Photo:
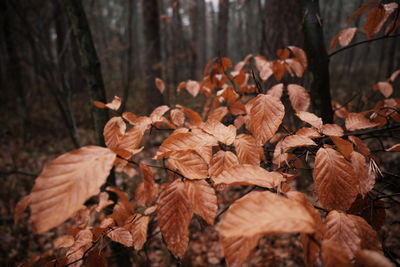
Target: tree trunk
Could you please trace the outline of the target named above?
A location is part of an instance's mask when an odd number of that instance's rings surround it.
[[[331,104],[330,84],[329,67],[329,58],[326,51],[319,9],[319,0],[301,0],[301,16],[303,19],[303,28],[305,47],[309,64],[309,69],[312,75],[311,92],[311,98],[314,111],[317,115],[322,117],[324,123],[332,123],[333,119],[333,112]]]
[[[155,108],[163,104],[163,95],[159,92],[155,86],[154,79],[161,76],[161,70],[162,64],[161,55],[161,51],[160,28],[159,23],[158,0],[142,0],[143,23],[145,50],[145,60],[144,65],[146,85],[146,100],[147,112],[149,113]]]
[[[216,55],[219,56],[223,57],[228,56],[228,32],[229,10],[229,0],[219,0],[218,22],[217,37],[216,35],[215,41]]]
[[[92,107],[92,114],[94,122],[95,133],[98,144],[104,146],[103,129],[108,120],[108,111],[105,109],[94,108],[93,101],[97,101],[106,102],[106,97],[103,79],[101,72],[101,68],[94,45],[91,32],[81,0],[64,0],[64,4],[72,27],[73,32],[76,37],[79,49],[83,74],[90,90],[91,101],[90,104]]]

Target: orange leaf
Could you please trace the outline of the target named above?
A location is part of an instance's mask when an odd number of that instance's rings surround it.
[[[356,229],[361,240],[361,248],[364,249],[369,249],[378,251],[382,252],[382,247],[376,231],[370,226],[366,220],[361,217],[353,215],[348,215],[349,218],[355,223],[356,227]]]
[[[358,151],[366,157],[368,157],[371,153],[371,152],[367,145],[359,138],[355,136],[348,136],[349,140],[355,145]]]
[[[374,187],[375,181],[375,173],[370,169],[364,156],[361,154],[357,152],[353,151],[350,155],[350,159],[354,169],[355,176],[358,177],[359,181],[358,188],[358,193],[362,195],[363,197]]]
[[[400,144],[396,144],[391,147],[385,150],[388,151],[399,152],[400,150]]]
[[[361,250],[357,253],[356,258],[356,262],[357,266],[372,267],[394,267],[395,265],[387,258],[380,253],[376,251],[370,250]]]
[[[208,116],[208,120],[212,120],[221,121],[228,113],[228,108],[224,106],[214,109]]]
[[[109,199],[109,194],[106,192],[101,192],[99,195],[99,202],[97,208],[96,206],[96,211],[99,212],[100,212],[105,208],[110,205],[114,203],[115,202]]]
[[[313,175],[315,184],[315,188],[320,202],[326,209],[334,209],[347,210],[355,200],[357,195],[357,190],[358,180],[354,175],[353,166],[338,152],[330,148],[320,148],[317,153],[315,161]]]
[[[181,109],[182,109],[188,118],[191,125],[198,125],[202,123],[203,122],[201,116],[195,111],[191,109],[180,105],[177,105],[175,106]]]
[[[276,80],[279,81],[283,78],[283,76],[285,73],[286,68],[285,67],[285,63],[284,65],[283,61],[277,60],[273,61],[272,62],[272,68],[273,74]]]
[[[278,83],[280,84],[277,84],[272,87],[267,91],[267,95],[270,95],[275,97],[279,99],[281,98],[283,91],[284,86],[283,83]]]
[[[289,84],[287,88],[288,89],[289,99],[292,106],[295,111],[306,111],[310,105],[310,97],[308,93],[304,87],[296,84]]]
[[[216,178],[212,178],[215,185],[233,185],[237,184],[242,185],[256,185],[269,188],[273,188],[279,185],[284,179],[283,175],[277,172],[269,172],[262,168],[258,166],[246,164],[241,165],[235,165],[219,174]]]
[[[77,212],[88,198],[99,193],[99,188],[106,181],[116,156],[112,151],[106,148],[95,146],[87,146],[64,154],[47,164],[37,179],[30,195],[29,203],[31,210],[31,218],[38,233],[42,233],[60,224]]]
[[[155,84],[157,88],[160,92],[162,95],[165,89],[165,85],[163,81],[159,78],[155,78]]]
[[[196,97],[198,94],[200,90],[200,84],[196,81],[190,80],[186,82],[186,89],[189,93],[190,94],[194,97]]]
[[[204,134],[189,132],[185,133],[179,133],[173,134],[166,139],[164,141],[159,148],[156,154],[155,159],[159,159],[167,157],[173,152],[175,151],[190,150],[194,150],[199,149],[205,146],[216,146],[218,143],[214,137],[209,135],[205,133]]]
[[[171,165],[173,169],[177,169],[182,175],[189,179],[204,179],[208,177],[208,165],[201,156],[196,153],[192,151],[176,151],[171,154],[168,161]]]
[[[126,125],[122,118],[120,117],[112,117],[106,124],[103,132],[104,138],[106,145],[110,148],[114,148],[118,146],[120,142],[120,141],[124,135],[126,130]]]
[[[289,51],[286,47],[285,49],[278,49],[276,52],[278,57],[283,60],[287,59],[289,56]]]
[[[249,120],[246,124],[249,130],[256,138],[261,144],[265,144],[275,133],[282,122],[285,112],[284,107],[280,100],[272,96],[260,94],[252,100],[252,104],[249,116],[251,116]]]
[[[307,57],[305,53],[301,48],[294,46],[288,46],[288,47],[292,52],[295,56],[296,59],[300,62],[304,69],[308,68],[307,67]]]
[[[374,89],[379,90],[382,94],[383,95],[387,98],[391,96],[393,92],[393,85],[388,82],[379,82],[373,86]]]
[[[204,219],[208,223],[213,226],[217,211],[218,208],[217,203],[217,198],[214,190],[206,181],[202,180],[184,180],[186,193],[193,208],[193,211]]]
[[[27,195],[17,202],[14,212],[14,223],[17,223],[21,217],[23,213],[30,204],[30,195]]]
[[[296,132],[296,135],[299,135],[304,136],[310,138],[317,138],[321,137],[321,136],[318,131],[314,128],[308,128],[304,127],[300,129]]]
[[[227,170],[233,166],[239,164],[238,158],[237,158],[235,154],[229,151],[223,151],[221,150],[214,154],[213,157],[210,162],[210,167],[209,169],[210,177],[214,178],[218,176],[222,171]]]
[[[88,249],[92,246],[93,236],[92,232],[88,229],[85,229],[78,232],[75,237],[75,243],[71,246],[66,254],[67,260],[67,264],[75,262],[76,263],[70,266],[79,266],[81,265],[81,261],[84,255]]]
[[[152,203],[158,191],[158,186],[154,181],[154,175],[150,167],[144,164],[139,164],[140,172],[143,179],[141,183],[138,186],[135,192],[135,198],[138,202],[139,204],[143,206],[144,205],[151,206]]]
[[[185,117],[184,112],[180,109],[174,109],[170,111],[170,116],[172,121],[176,126],[181,127],[184,125]]]
[[[284,139],[281,139],[276,145],[274,150],[273,159],[272,161],[275,165],[280,166],[280,165],[288,160],[288,156],[289,154],[284,151],[282,146]]]
[[[131,247],[133,244],[133,240],[132,236],[130,232],[124,228],[120,227],[114,229],[107,234],[108,237],[115,242],[117,242],[127,247]]]
[[[114,98],[111,103],[109,103],[105,104],[99,101],[94,101],[94,105],[99,108],[106,108],[106,107],[113,110],[118,110],[121,104],[121,100],[118,96],[114,96]]]
[[[400,74],[400,69],[395,71],[391,74],[391,75],[389,79],[389,81],[394,82],[396,79]]]
[[[321,128],[323,123],[321,118],[317,117],[315,114],[303,111],[300,111],[295,114],[302,120],[302,121],[307,123],[318,129],[320,129]]]
[[[324,266],[329,267],[334,267],[338,266],[345,267],[352,267],[353,265],[345,252],[342,248],[338,243],[331,240],[323,240],[321,245],[322,249],[322,260],[324,264]]]
[[[366,22],[364,26],[364,29],[366,33],[368,39],[370,39],[374,37],[381,29],[389,16],[393,13],[396,8],[397,10],[397,3],[388,3],[390,4],[385,4],[381,6],[373,8],[366,14]]]
[[[75,240],[73,236],[69,235],[64,235],[56,238],[53,242],[53,246],[55,249],[62,248],[71,247],[75,242]]]
[[[150,218],[149,216],[144,216],[138,215],[138,216],[134,221],[131,226],[130,231],[133,238],[133,245],[136,251],[137,250],[141,250],[143,246],[147,240],[147,236],[148,226]]]
[[[339,137],[344,135],[344,131],[343,130],[339,125],[335,124],[324,124],[321,129],[321,132],[326,135],[331,136],[335,136]]]
[[[234,141],[236,136],[236,127],[233,125],[226,126],[220,122],[215,120],[209,120],[203,125],[202,129],[209,134],[214,136],[218,141],[223,143],[227,145],[231,145]]]
[[[218,232],[223,236],[228,238],[241,237],[252,237],[259,235],[289,233],[299,232],[304,233],[313,233],[315,230],[315,224],[314,220],[305,208],[297,201],[286,198],[277,194],[272,193],[268,191],[253,191],[233,203],[226,212],[217,228]]]
[[[264,81],[268,80],[272,75],[274,73],[272,67],[272,66],[270,62],[265,62],[261,69],[259,74],[261,79]]]
[[[224,253],[226,262],[227,262],[227,266],[232,267],[238,267],[242,265],[250,253],[257,245],[262,235],[258,235],[250,237],[243,237],[241,236],[228,238],[220,235],[220,242],[223,248]]]
[[[307,137],[300,135],[291,135],[284,138],[281,145],[282,146],[282,150],[285,152],[292,148],[298,147],[311,146],[315,146],[317,145],[314,141]]]
[[[258,145],[256,139],[253,137],[249,135],[243,134],[239,134],[236,138],[234,142],[235,150],[238,156],[240,163],[245,164],[260,165],[261,156],[262,156],[264,152],[261,146]]]
[[[357,228],[357,224],[352,220],[351,216],[344,213],[340,212],[334,210],[330,212],[326,218],[325,224],[326,228],[324,239],[335,242],[345,253],[349,260],[352,260],[357,252],[361,247],[361,240],[358,233]]]
[[[337,42],[342,46],[347,46],[351,42],[354,37],[357,30],[356,26],[351,28],[343,29],[333,38],[329,47],[329,50],[331,50],[335,47]]]
[[[285,65],[287,69],[291,76],[294,76],[295,73],[298,78],[302,77],[304,73],[304,66],[299,62],[300,61],[296,58],[292,59],[286,59],[285,61],[286,65]]]
[[[348,159],[350,158],[350,154],[354,151],[352,143],[349,142],[339,137],[334,136],[330,136],[330,137],[339,151],[341,152],[346,159]]]
[[[150,118],[152,122],[153,123],[162,121],[163,116],[169,109],[170,108],[166,105],[162,105],[153,110],[153,111],[150,116]]]
[[[348,130],[351,131],[369,128],[377,126],[377,124],[371,122],[362,115],[363,114],[357,113],[349,113],[345,121],[345,125]]]
[[[169,250],[178,258],[182,258],[187,248],[189,240],[189,234],[188,227],[193,213],[191,205],[185,190],[185,184],[179,178],[167,186],[160,194],[157,204],[157,218],[159,227]]]
[[[367,9],[371,6],[374,5],[378,5],[381,3],[378,1],[373,1],[365,3],[359,8],[348,18],[347,23],[350,23],[352,21]]]

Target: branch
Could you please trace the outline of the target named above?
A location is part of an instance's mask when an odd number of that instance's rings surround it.
[[[18,174],[32,177],[37,177],[38,175],[38,174],[27,172],[15,169],[14,170],[6,171],[1,171],[0,169],[0,175],[4,175],[6,176],[14,174]]]
[[[355,47],[359,45],[376,41],[386,39],[400,37],[400,34],[395,34],[397,35],[386,35],[372,39],[362,41],[355,43],[352,44],[337,50],[328,55],[328,57],[331,57],[347,49]]]
[[[379,128],[375,128],[363,130],[358,130],[350,132],[346,132],[344,135],[344,136],[348,136],[352,135],[353,136],[357,136],[371,134],[388,131],[388,130],[392,130],[400,128],[400,123],[396,123],[383,127]]]

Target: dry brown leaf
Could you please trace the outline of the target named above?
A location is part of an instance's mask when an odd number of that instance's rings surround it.
[[[400,74],[400,69],[395,71],[391,74],[391,75],[389,79],[390,82],[391,80],[392,84]]]
[[[294,76],[293,73],[299,78],[303,76],[305,68],[297,58],[285,59],[286,67],[288,71],[292,77]]]
[[[174,109],[170,111],[170,115],[172,123],[174,123],[176,126],[181,127],[184,125],[185,117],[184,112],[180,109]]]
[[[137,250],[141,250],[147,239],[148,223],[149,225],[150,217],[148,216],[144,216],[138,215],[138,216],[131,225],[130,232],[133,238],[133,245],[136,251]]]
[[[167,105],[163,105],[154,109],[150,115],[150,120],[151,118],[152,123],[159,122],[163,120],[163,115],[170,109]]]
[[[114,148],[118,146],[125,133],[126,129],[126,125],[122,118],[120,117],[112,117],[106,124],[104,128],[103,134],[106,145],[110,148]]]
[[[270,95],[275,97],[279,99],[281,98],[283,91],[284,87],[283,83],[278,83],[280,84],[277,84],[273,86],[267,91],[267,95]]]
[[[189,240],[189,234],[188,227],[193,213],[191,205],[185,190],[185,185],[179,178],[167,186],[160,194],[157,204],[157,218],[159,227],[169,250],[178,258],[182,258],[187,248]]]
[[[107,233],[107,236],[112,240],[115,242],[117,242],[127,247],[129,247],[133,246],[133,240],[132,235],[127,229],[120,227],[118,227]]]
[[[303,67],[305,70],[307,67],[307,57],[305,52],[301,48],[294,46],[288,46],[288,47],[292,52],[295,56],[295,59],[297,59]]]
[[[321,129],[321,132],[326,135],[331,136],[335,136],[339,137],[344,135],[344,131],[343,130],[339,125],[335,124],[324,124]]]
[[[252,136],[245,134],[241,134],[236,137],[236,138],[234,142],[235,150],[238,156],[240,163],[245,164],[250,164],[259,166],[260,164],[261,156],[262,156],[264,152],[261,146],[258,145],[256,139]]]
[[[315,146],[317,145],[314,141],[309,138],[302,135],[289,135],[291,136],[286,136],[283,140],[281,145],[281,149],[282,149],[284,153],[290,149],[297,147],[311,146]]]
[[[60,224],[70,217],[81,208],[85,201],[90,197],[99,193],[99,188],[106,180],[113,165],[116,155],[110,150],[106,148],[95,146],[86,146],[79,149],[63,154],[46,165],[37,179],[30,195],[29,203],[31,210],[31,218],[38,233],[42,233]]]
[[[370,157],[368,156],[372,153],[371,152],[367,145],[359,138],[355,136],[348,136],[349,140],[355,145],[358,151],[359,152],[365,156],[366,157]]]
[[[256,247],[262,235],[257,235],[252,237],[233,237],[227,238],[223,236],[220,236],[220,242],[222,246],[224,253],[226,262],[228,267],[241,267],[244,262],[253,249]]]
[[[214,154],[210,162],[210,166],[209,171],[210,177],[214,178],[218,176],[222,171],[227,170],[231,167],[235,165],[239,164],[239,161],[235,154],[229,151],[223,151],[221,150]]]
[[[154,158],[157,159],[168,157],[172,152],[186,150],[196,150],[201,148],[205,146],[215,146],[219,143],[214,137],[205,133],[203,134],[196,132],[197,133],[190,132],[185,133],[178,133],[170,135],[161,145],[158,150]]]
[[[158,192],[158,184],[155,183],[154,179],[154,175],[152,171],[149,166],[140,163],[139,166],[141,175],[143,180],[142,181],[138,186],[135,191],[135,198],[139,204],[143,206],[144,205],[151,206]]]
[[[357,193],[358,178],[354,176],[353,166],[338,152],[330,148],[320,148],[317,153],[315,161],[313,174],[315,186],[315,190],[317,193],[319,200],[323,207],[330,210],[334,209],[347,210],[356,199]]]
[[[177,170],[185,177],[189,179],[204,179],[209,177],[208,170],[208,165],[200,155],[193,151],[178,151],[171,153],[168,162],[171,164],[172,168]]]
[[[321,136],[318,131],[314,128],[310,128],[304,127],[300,129],[296,132],[296,135],[299,135],[304,136],[310,138],[317,138],[321,137]]]
[[[345,253],[349,260],[353,260],[358,250],[361,249],[361,240],[358,232],[356,223],[352,220],[351,215],[346,215],[345,213],[339,212],[334,210],[329,213],[325,220],[326,231],[324,236],[324,240],[334,241]]]
[[[338,41],[342,47],[350,44],[350,43],[353,39],[357,30],[356,26],[351,28],[349,28],[341,30],[332,40],[329,47],[329,50],[332,50],[336,45]]]
[[[175,106],[183,110],[185,114],[189,120],[189,123],[194,126],[200,125],[203,123],[202,118],[199,114],[199,113],[191,109],[180,105],[177,105]]]
[[[216,177],[212,179],[215,185],[255,185],[263,187],[272,188],[279,186],[281,182],[285,180],[282,174],[275,172],[269,172],[262,168],[258,166],[246,164],[232,166],[232,167],[227,170],[225,170]]]
[[[289,98],[290,101],[293,108],[296,112],[302,111],[306,111],[309,108],[310,104],[310,97],[308,93],[305,88],[299,85],[295,84],[289,84],[287,87]]]
[[[354,151],[352,143],[341,138],[336,136],[330,136],[330,137],[339,151],[341,152],[346,159],[350,159],[350,154]]]
[[[368,39],[370,39],[374,37],[381,29],[388,18],[394,11],[398,6],[397,3],[392,2],[394,3],[385,4],[381,6],[373,8],[366,14],[366,22],[364,26],[364,29]]]
[[[393,93],[393,87],[391,83],[387,82],[378,82],[372,87],[375,89],[380,91],[386,98],[390,97]]]
[[[70,247],[74,244],[75,240],[73,236],[69,235],[64,235],[56,238],[53,242],[53,247],[56,249],[61,248],[65,248]]]
[[[242,115],[246,114],[246,111],[245,106],[240,100],[236,100],[238,101],[234,101],[227,104],[229,104],[229,110],[231,114],[236,116],[237,115]],[[210,120],[210,117],[209,118]]]
[[[159,78],[155,78],[155,84],[157,88],[160,92],[162,95],[165,89],[165,85],[163,81]]]
[[[346,22],[349,23],[352,21],[361,14],[367,9],[372,6],[374,5],[378,5],[381,3],[378,1],[372,1],[370,2],[364,3],[361,7],[356,10],[348,19]]]
[[[296,113],[296,114],[302,121],[307,123],[318,129],[320,129],[321,128],[323,124],[322,119],[316,116],[315,114],[303,111],[300,111]]]
[[[84,230],[79,231],[75,237],[75,243],[71,246],[66,254],[67,260],[67,264],[69,264],[69,266],[76,267],[80,266],[82,263],[82,259],[85,252],[92,246],[93,236],[92,232],[88,229],[84,229]]]
[[[359,113],[349,113],[345,120],[345,125],[347,130],[351,131],[369,128],[374,127],[378,125],[377,123],[373,123],[371,122],[361,114]]]
[[[217,228],[218,232],[223,236],[228,238],[241,237],[253,237],[262,234],[274,234],[299,232],[304,233],[313,233],[315,230],[315,224],[314,220],[308,212],[298,201],[289,199],[279,195],[266,191],[253,191],[233,203],[225,213],[220,223]]]
[[[236,136],[236,127],[233,125],[226,126],[220,122],[215,120],[209,120],[203,125],[202,129],[209,134],[214,136],[218,141],[223,143],[227,145],[231,145],[234,141]]]
[[[275,133],[282,122],[285,112],[284,107],[280,100],[272,96],[268,95],[259,94],[252,102],[251,110],[249,114],[250,119],[246,124],[248,128],[259,142],[263,144],[271,138]]]
[[[23,213],[30,204],[30,195],[27,195],[17,202],[14,212],[14,223],[17,223],[21,217]]]
[[[208,116],[208,120],[210,120],[221,121],[228,113],[228,108],[224,106],[214,109]]]
[[[356,258],[356,262],[357,266],[370,267],[395,267],[395,266],[390,260],[380,253],[376,251],[370,250],[361,250],[357,253]]]
[[[200,90],[200,84],[196,81],[190,80],[186,82],[186,89],[189,93],[190,94],[194,97],[196,97],[198,94]]]
[[[385,150],[387,151],[391,151],[396,152],[400,151],[400,144],[396,144],[391,147]]]
[[[370,226],[366,220],[361,217],[353,215],[347,215],[355,224],[357,229],[358,235],[361,240],[361,248],[364,249],[374,250],[382,252],[382,247],[380,242],[376,231]]]
[[[284,140],[285,139],[281,139],[276,145],[274,150],[273,159],[273,163],[278,166],[279,166],[283,163],[287,161],[288,157],[289,154],[284,152],[282,145]]]
[[[114,203],[115,202],[109,199],[109,194],[106,192],[101,192],[99,195],[99,202],[97,208],[96,206],[96,211],[99,212],[100,212],[105,208],[110,205]]]
[[[359,182],[358,187],[358,193],[362,195],[363,197],[374,187],[375,183],[375,173],[371,171],[365,157],[361,154],[355,151],[353,151],[350,155],[350,159],[353,167],[355,176],[358,177]]]
[[[348,256],[342,248],[338,243],[331,240],[323,240],[321,245],[322,249],[322,260],[324,264],[325,267],[335,267],[339,266],[344,267],[352,267],[353,265],[350,260]]]
[[[214,190],[206,181],[202,180],[184,180],[186,193],[193,208],[193,211],[201,217],[208,223],[213,226],[217,211],[218,208],[217,203],[217,198]]]
[[[119,108],[121,104],[121,100],[118,96],[114,96],[114,100],[113,98],[112,102],[105,104],[99,101],[94,101],[94,105],[99,108],[106,108],[106,107],[112,110],[113,110],[117,111]]]

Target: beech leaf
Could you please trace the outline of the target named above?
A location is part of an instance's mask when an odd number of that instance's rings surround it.
[[[244,262],[250,253],[257,245],[262,235],[255,235],[257,236],[247,237],[240,236],[234,237],[228,237],[220,236],[220,242],[222,246],[224,253],[227,266],[232,267],[241,267]]]
[[[123,245],[127,247],[131,247],[133,244],[133,240],[132,236],[130,232],[124,228],[120,227],[114,229],[107,234],[107,235],[110,239]]]
[[[265,144],[276,132],[281,123],[285,113],[284,107],[280,100],[272,96],[268,95],[259,94],[256,98],[253,99],[251,109],[249,114],[250,118],[246,125],[250,131],[261,144]]]
[[[349,113],[345,120],[345,125],[348,130],[351,131],[369,128],[377,126],[378,124],[370,122],[370,121],[361,114],[359,113]]]
[[[338,152],[330,148],[320,148],[317,153],[315,161],[313,174],[316,192],[320,201],[324,208],[331,209],[347,210],[355,200],[357,195],[357,187],[359,183],[358,179],[354,174],[353,166]]]
[[[282,174],[275,172],[269,172],[262,168],[258,166],[246,164],[241,165],[236,165],[226,170],[219,174],[216,178],[212,178],[215,185],[255,185],[263,187],[272,188],[279,186],[281,182],[285,180]]]
[[[310,97],[308,93],[305,88],[299,85],[295,84],[289,84],[287,87],[289,98],[290,101],[293,108],[296,112],[302,111],[306,111],[309,108],[310,104]]]
[[[292,233],[298,232],[307,233],[313,233],[315,230],[315,224],[314,220],[305,208],[298,202],[267,191],[253,191],[233,203],[226,212],[217,228],[218,232],[223,236],[228,238],[239,237],[253,237],[262,234],[269,234]]]
[[[295,114],[301,119],[299,120],[301,120],[309,124],[318,129],[320,129],[321,128],[323,124],[322,119],[316,116],[315,114],[303,111],[300,111]]]
[[[87,146],[76,150],[63,154],[46,165],[37,179],[30,195],[31,219],[38,233],[42,233],[60,224],[77,212],[88,198],[99,193],[100,186],[104,184],[113,165],[116,155],[110,150],[106,148],[95,146]]]
[[[178,258],[182,258],[187,248],[189,241],[189,234],[188,227],[193,213],[191,204],[185,190],[185,184],[179,178],[170,184],[161,192],[157,204],[157,218],[159,227],[169,250]]]
[[[171,153],[168,161],[174,169],[177,169],[181,174],[187,178],[192,179],[204,179],[209,177],[208,172],[208,165],[200,155],[193,151],[179,151]]]
[[[258,145],[257,141],[253,136],[245,134],[241,134],[236,137],[236,138],[234,142],[235,150],[238,156],[240,163],[245,164],[260,165],[261,156],[262,156],[264,151],[263,151],[262,147]]]
[[[229,151],[223,151],[221,150],[214,154],[210,162],[210,166],[209,171],[210,177],[214,178],[218,176],[219,174],[225,170],[227,170],[233,166],[239,164],[239,161],[235,154]]]

